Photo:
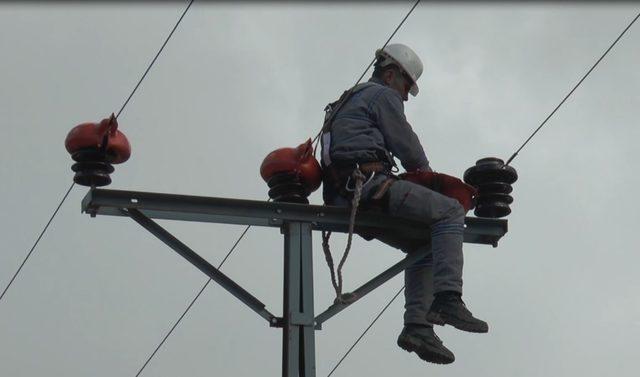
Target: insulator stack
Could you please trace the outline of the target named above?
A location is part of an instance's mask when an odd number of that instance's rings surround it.
[[[77,184],[85,186],[98,187],[109,185],[111,182],[110,174],[114,172],[114,168],[111,164],[107,162],[107,157],[104,151],[97,148],[87,148],[73,153],[71,157],[76,163],[72,165],[72,169],[75,173],[73,180]]]
[[[309,194],[302,182],[299,174],[292,172],[283,172],[275,174],[268,180],[267,184],[269,188],[268,194],[271,199],[276,202],[287,202],[309,204],[308,198]]]
[[[76,163],[72,165],[72,169],[75,173],[74,180],[76,184],[93,187],[107,186],[111,183],[110,174],[114,172],[113,164],[123,163],[129,159],[131,152],[131,147],[125,135],[117,129],[118,124],[114,114],[109,118],[104,119],[98,123],[89,122],[78,125],[69,132],[65,140],[65,146],[72,158]]]
[[[512,184],[517,180],[518,176],[516,170],[512,167],[504,164],[503,160],[493,157],[489,157],[478,160],[474,166],[466,170],[464,174],[464,181],[473,186],[478,190],[476,197],[476,205],[474,213],[477,217],[498,218],[505,217],[511,213],[510,205],[513,201],[513,197],[510,195],[512,191]]]
[[[271,199],[277,202],[287,202],[308,204],[308,197],[311,193],[319,188],[322,178],[322,171],[320,165],[313,155],[313,147],[310,139],[295,148],[279,148],[269,153],[262,162],[260,169],[261,176],[267,184],[270,189],[268,194]]]

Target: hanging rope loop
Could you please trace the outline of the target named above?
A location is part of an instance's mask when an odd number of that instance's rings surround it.
[[[363,174],[358,165],[356,167],[350,176],[346,184],[348,186],[350,182],[354,182],[354,188],[348,191],[353,191],[353,197],[351,203],[351,208],[348,231],[348,237],[346,247],[341,259],[338,265],[337,272],[333,272],[335,268],[333,258],[331,254],[329,242],[331,232],[322,232],[322,245],[326,260],[330,271],[332,284],[336,294],[334,304],[349,304],[355,302],[358,298],[354,293],[342,293],[343,285],[343,280],[342,269],[348,257],[351,248],[353,235],[355,226],[355,220],[364,185],[372,180],[374,173],[368,178]]]

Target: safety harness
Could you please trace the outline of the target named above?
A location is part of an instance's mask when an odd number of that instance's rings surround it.
[[[359,298],[353,293],[342,293],[343,283],[342,269],[347,259],[351,247],[355,224],[355,219],[362,195],[363,188],[380,172],[390,177],[380,184],[368,202],[373,207],[384,207],[383,199],[388,189],[397,178],[391,172],[393,161],[387,156],[386,161],[348,162],[331,161],[329,154],[330,145],[324,145],[325,142],[330,143],[330,133],[336,113],[360,88],[353,88],[344,92],[338,100],[325,107],[325,120],[322,131],[323,153],[323,168],[324,182],[329,185],[341,196],[350,200],[351,207],[348,231],[348,237],[345,249],[336,272],[329,242],[331,231],[322,231],[322,245],[326,261],[330,271],[332,284],[336,293],[335,304],[350,304]]]

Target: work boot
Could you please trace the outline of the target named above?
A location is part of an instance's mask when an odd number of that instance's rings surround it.
[[[415,352],[421,359],[431,363],[442,364],[451,364],[455,359],[454,354],[444,346],[442,342],[437,336],[431,326],[413,325],[405,325],[397,341],[398,346],[409,352]]]
[[[460,330],[477,333],[488,333],[488,325],[485,321],[475,318],[472,314],[466,307],[465,303],[462,301],[460,292],[447,291],[436,294],[435,298],[427,315],[426,320],[434,324],[441,325],[448,324]]]

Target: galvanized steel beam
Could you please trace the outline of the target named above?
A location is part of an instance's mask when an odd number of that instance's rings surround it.
[[[139,211],[135,209],[126,209],[121,212],[130,217],[167,245],[208,276],[214,281],[249,307],[266,320],[271,323],[275,322],[275,316],[265,309],[265,305],[260,301],[192,250],[159,225],[152,220],[148,218]]]
[[[126,208],[136,209],[148,217],[154,219],[161,219],[275,227],[281,227],[285,222],[292,221],[309,222],[314,230],[327,230],[337,232],[348,232],[349,208],[326,206],[221,198],[169,194],[99,189],[91,189],[82,201],[82,211],[94,216],[98,214],[102,215],[123,216],[121,209]],[[428,242],[429,238],[428,224],[415,220],[399,218],[380,212],[360,210],[356,219],[356,232],[369,233],[393,231],[407,239],[414,239]],[[468,243],[488,244],[496,246],[499,240],[507,231],[507,220],[466,217],[464,241]]]

